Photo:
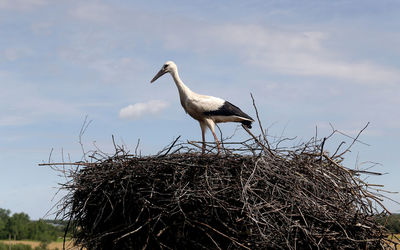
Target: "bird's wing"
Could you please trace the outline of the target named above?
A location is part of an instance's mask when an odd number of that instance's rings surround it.
[[[197,113],[203,113],[215,110],[217,110],[224,105],[225,101],[223,99],[211,96],[199,95],[197,95],[192,97],[188,103],[187,102],[188,109],[195,111]]]
[[[227,101],[225,101],[221,107],[220,107],[216,110],[205,112],[206,115],[219,116],[233,116],[240,117],[247,120],[252,121],[254,121],[250,116],[245,113],[238,107]]]
[[[223,99],[211,96],[198,95],[191,100],[191,104],[188,105],[193,107],[189,108],[197,111],[195,113],[200,113],[209,116],[235,116],[243,118],[250,121],[253,121],[253,119],[239,108],[238,107]]]

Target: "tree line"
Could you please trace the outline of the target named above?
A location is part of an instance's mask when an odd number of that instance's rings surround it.
[[[63,237],[65,228],[67,222],[58,220],[42,220],[32,221],[26,213],[15,213],[11,215],[11,211],[6,209],[0,208],[0,240],[12,239],[15,240],[32,240],[44,242],[49,242],[57,240],[57,238]],[[400,214],[393,214],[388,217],[381,217],[376,219],[382,224],[386,222],[386,228],[392,233],[400,234]]]
[[[386,217],[382,217],[378,218],[378,222],[385,226],[391,233],[399,234],[400,232],[400,214],[392,214]]]
[[[6,209],[0,208],[0,239],[27,240],[34,240],[44,242],[48,242],[55,241],[58,237],[62,237],[64,234],[64,227],[62,223],[58,221],[42,220],[32,221],[27,214],[23,213],[15,213],[11,215],[11,211]]]

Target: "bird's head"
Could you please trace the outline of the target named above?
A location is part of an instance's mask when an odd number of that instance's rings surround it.
[[[163,75],[168,72],[170,73],[176,70],[177,70],[177,68],[176,64],[172,61],[167,61],[162,67],[161,69],[154,77],[151,81],[152,84],[156,80]]]

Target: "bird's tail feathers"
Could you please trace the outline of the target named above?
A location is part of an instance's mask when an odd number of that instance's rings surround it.
[[[240,122],[245,126],[250,129],[252,128],[252,121],[245,120]]]

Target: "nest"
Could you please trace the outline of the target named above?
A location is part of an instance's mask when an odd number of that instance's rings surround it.
[[[69,180],[61,186],[69,192],[60,203],[58,215],[69,220],[76,244],[91,249],[370,249],[381,249],[391,247],[387,239],[388,232],[376,222],[376,216],[388,213],[381,203],[382,199],[373,190],[374,185],[363,181],[362,176],[379,173],[348,169],[341,164],[344,155],[348,150],[330,155],[323,149],[327,138],[320,140],[314,139],[291,148],[271,147],[263,134],[257,137],[250,133],[251,137],[246,141],[240,143],[224,144],[224,153],[220,155],[211,154],[199,155],[197,144],[180,143],[176,140],[157,155],[145,157],[127,152],[121,147],[115,146],[116,152],[112,155],[106,155],[98,151],[92,152],[88,161],[69,164],[78,166],[68,170],[62,170]],[[54,166],[66,164],[49,163]]]

